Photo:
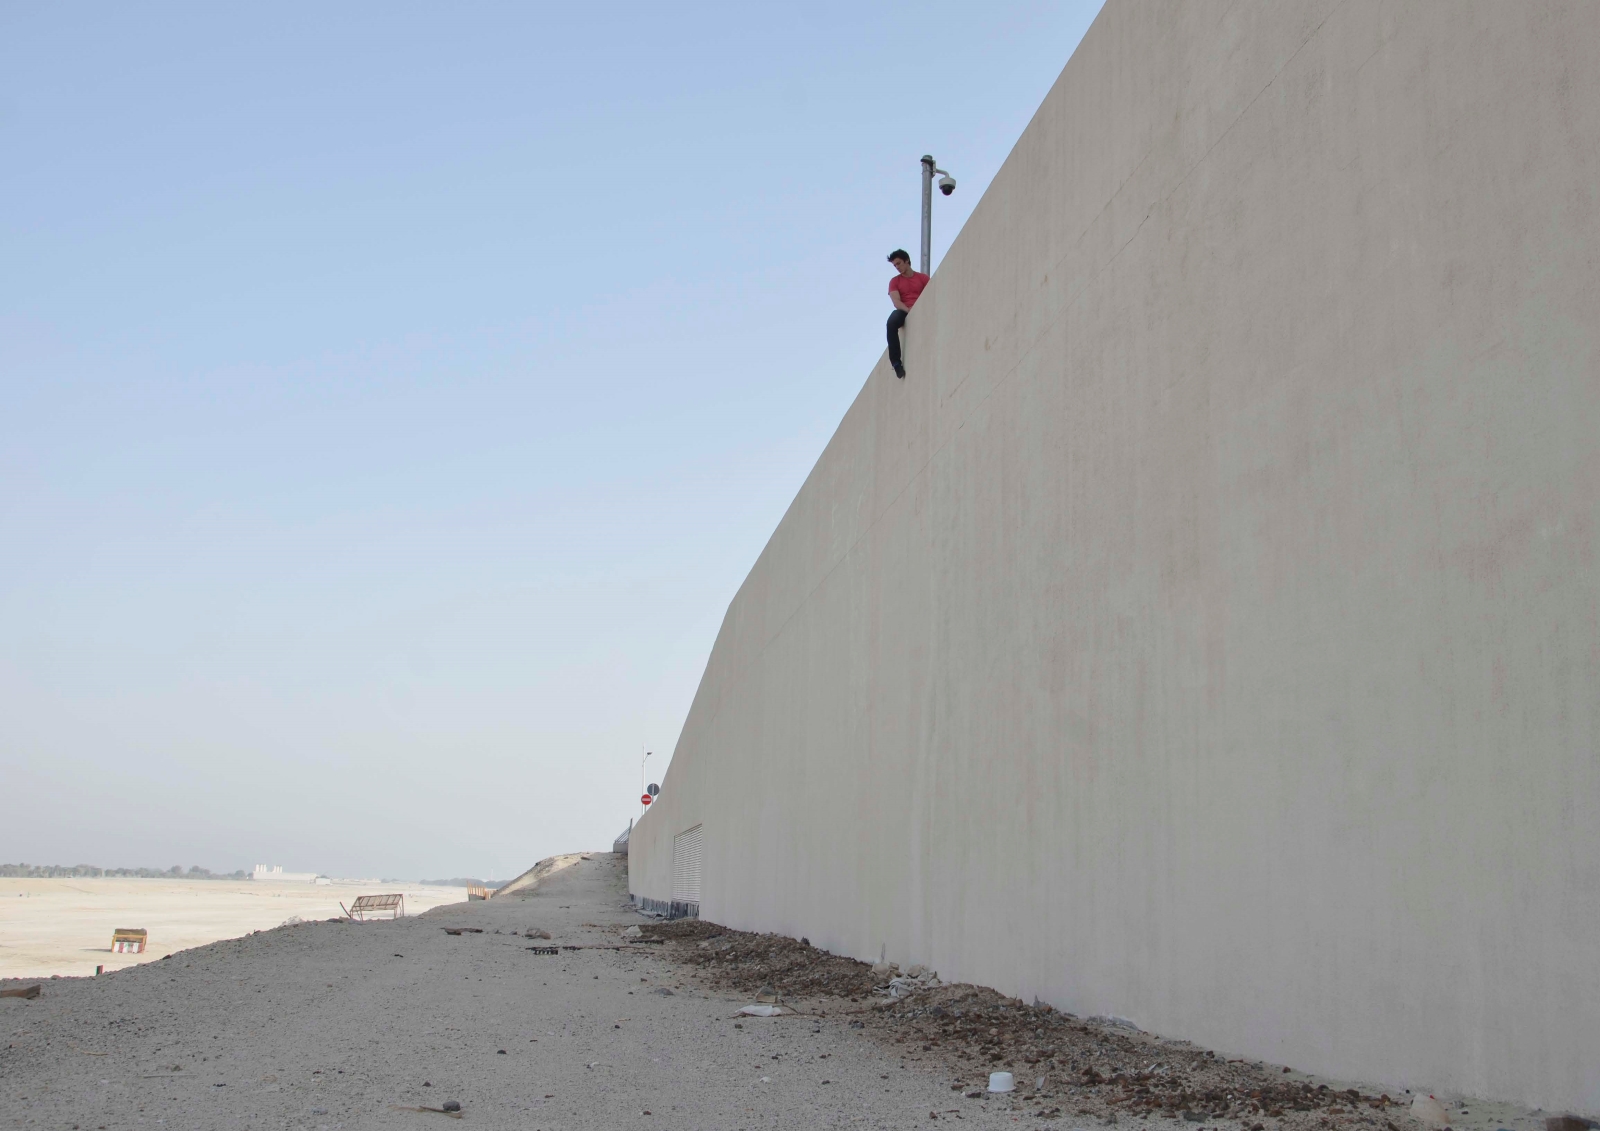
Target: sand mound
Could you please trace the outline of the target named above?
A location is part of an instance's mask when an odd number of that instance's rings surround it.
[[[492,893],[492,897],[497,898],[511,894],[530,890],[546,879],[584,860],[588,860],[592,854],[579,853],[552,856],[541,860],[528,870]]]

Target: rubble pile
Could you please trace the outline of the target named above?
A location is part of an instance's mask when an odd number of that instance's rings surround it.
[[[980,986],[940,983],[936,972],[913,966],[903,974],[894,963],[871,965],[811,947],[803,940],[735,931],[698,919],[649,925],[647,934],[672,941],[671,957],[696,969],[719,988],[747,993],[774,989],[786,1002],[810,1001],[813,1013],[852,1016],[854,1025],[873,1030],[907,1058],[945,1062],[959,1089],[969,1098],[982,1097],[987,1072],[1012,1070],[1019,1088],[1007,1100],[1042,1117],[1093,1116],[1105,1121],[1167,1119],[1191,1123],[1224,1121],[1249,1131],[1288,1129],[1375,1128],[1392,1131],[1416,1127],[1402,1100],[1290,1078],[1289,1071],[1247,1061],[1228,1061],[1187,1042],[1164,1040],[1112,1019],[1082,1019],[1039,1003],[1030,1006]]]
[[[646,929],[651,936],[677,941],[676,957],[715,975],[719,984],[751,994],[768,985],[778,986],[786,998],[835,997],[863,1001],[871,1000],[875,986],[885,983],[875,978],[869,965],[832,954],[786,936],[732,931],[698,919],[683,919],[652,925]]]
[[[1366,1096],[1353,1089],[1336,1092],[1324,1084],[1285,1080],[1283,1072],[1253,1062],[1229,1061],[1185,1042],[1162,1040],[1114,1023],[1081,1019],[1040,1004],[1029,1006],[988,989],[956,984],[874,1010],[892,1034],[892,1040],[923,1053],[943,1052],[979,1088],[984,1073],[1008,1068],[1026,1088],[1024,1097],[1050,1115],[1065,1114],[1134,1117],[1160,1117],[1197,1123],[1226,1120],[1256,1131],[1266,1131],[1265,1119],[1319,1126],[1365,1126],[1400,1131],[1392,1117],[1405,1109],[1388,1095]]]

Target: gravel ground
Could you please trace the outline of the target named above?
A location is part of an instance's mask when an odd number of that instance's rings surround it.
[[[1028,1008],[973,986],[943,986],[884,1007],[872,969],[784,938],[738,934],[701,922],[654,924],[627,907],[625,859],[598,853],[525,892],[483,903],[455,904],[392,923],[321,922],[265,931],[96,978],[46,980],[37,999],[0,998],[0,1128],[122,1129],[443,1127],[445,1101],[461,1104],[460,1119],[486,1127],[527,1129],[840,1127],[903,1128],[947,1118],[975,1127],[1058,1126],[1196,1119],[1222,1131],[1346,1127],[1351,1131],[1419,1131],[1406,1113],[1368,1093],[1340,1096],[1299,1074],[1223,1062],[1194,1047]],[[736,1010],[769,984],[800,1010],[777,1018],[736,1017]],[[994,1097],[978,1090],[993,1067],[1015,1070],[1023,1091]],[[1457,1127],[1540,1127],[1523,1113],[1495,1120],[1483,1104]],[[660,944],[625,937],[634,924]]]
[[[46,980],[39,999],[0,999],[0,1127],[103,1128],[352,1128],[444,1125],[444,1114],[394,1109],[462,1104],[462,1119],[485,1127],[526,1129],[836,1127],[909,1127],[958,1110],[975,1125],[1012,1125],[1011,1114],[960,1098],[939,1072],[901,1066],[901,1057],[843,1019],[734,1018],[746,997],[700,987],[658,946],[625,944],[619,936],[626,925],[649,922],[626,907],[625,861],[600,853],[515,897],[443,907],[399,922],[309,924],[266,931],[96,978]],[[529,947],[582,946],[548,956]],[[525,937],[541,928],[554,938]]]

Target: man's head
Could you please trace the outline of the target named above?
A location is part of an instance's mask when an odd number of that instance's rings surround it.
[[[904,249],[897,249],[889,254],[888,260],[901,275],[908,274],[912,266],[909,254]]]

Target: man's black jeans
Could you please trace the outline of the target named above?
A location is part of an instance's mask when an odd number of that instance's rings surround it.
[[[887,322],[888,355],[892,368],[898,376],[904,376],[904,371],[900,338],[900,331],[905,325],[908,312],[896,308],[890,315]]]

